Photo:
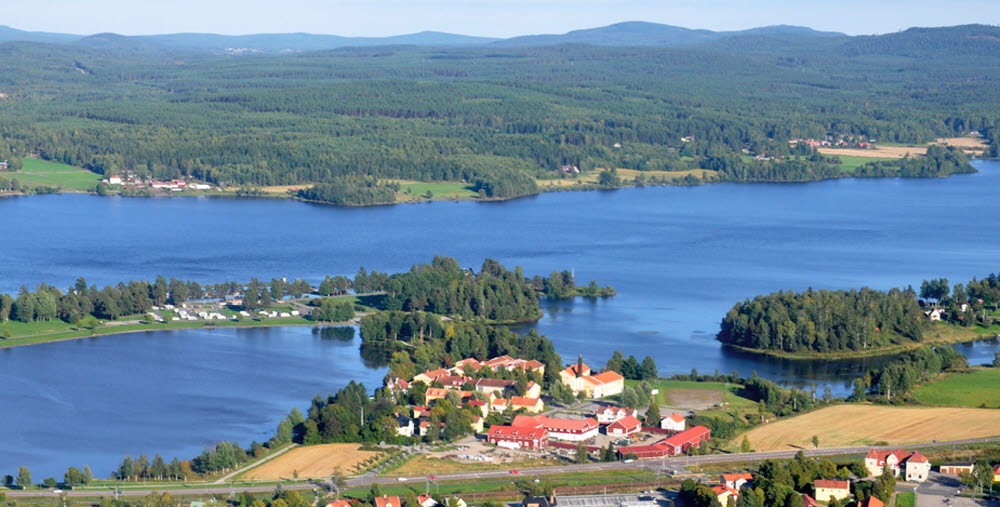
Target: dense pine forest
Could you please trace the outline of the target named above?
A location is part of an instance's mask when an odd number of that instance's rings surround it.
[[[802,181],[849,176],[836,157],[820,156],[811,148],[789,144],[793,139],[876,140],[880,143],[920,143],[977,130],[991,143],[984,155],[996,157],[1000,127],[998,27],[969,26],[905,32],[877,37],[823,37],[807,34],[744,36],[679,47],[602,47],[589,45],[438,47],[399,46],[348,48],[283,55],[215,55],[114,39],[103,44],[54,44],[19,42],[0,43],[0,159],[16,160],[27,153],[111,175],[127,173],[158,178],[186,177],[232,186],[327,184],[300,193],[301,198],[344,204],[386,203],[398,180],[463,181],[483,198],[504,198],[538,192],[538,180],[579,178],[579,174],[613,167],[650,172],[710,169],[704,176],[650,177],[645,183],[721,181]],[[857,168],[857,176],[941,176],[971,170],[963,154],[944,147],[927,160],[890,160]],[[633,183],[608,177],[603,186]]]
[[[878,348],[886,345],[921,341],[927,319],[921,310],[914,291],[894,289],[884,292],[865,288],[847,291],[808,290],[802,293],[780,292],[738,303],[723,319],[718,339],[724,343],[755,349],[789,352],[809,352],[859,351]]]

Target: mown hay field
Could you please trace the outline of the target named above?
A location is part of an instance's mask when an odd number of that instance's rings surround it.
[[[966,408],[898,407],[871,405],[850,404],[829,407],[798,416],[766,424],[745,433],[754,449],[758,451],[787,450],[799,448],[813,448],[811,441],[814,434],[818,437],[820,448],[873,445],[877,442],[885,442],[889,445],[936,441],[948,441],[988,437],[1000,435],[1000,410]],[[739,434],[733,441],[738,445],[744,437]]]
[[[359,464],[380,454],[379,452],[359,450],[361,444],[325,444],[296,448],[243,474],[244,478],[254,480],[268,480],[291,479],[296,475],[300,478],[311,478],[330,477],[338,466],[344,474],[354,473],[354,467]]]

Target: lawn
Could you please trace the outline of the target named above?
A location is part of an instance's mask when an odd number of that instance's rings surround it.
[[[897,493],[895,501],[895,507],[916,507],[916,498],[915,493],[911,492],[901,492]]]
[[[93,190],[100,181],[102,176],[87,170],[59,163],[50,162],[38,159],[26,158],[22,161],[23,166],[21,171],[10,173],[5,173],[5,175],[16,179],[22,184],[32,187],[38,186],[61,187],[67,191],[84,191]]]
[[[812,448],[811,437],[816,434],[819,438],[821,447],[868,446],[878,442],[886,442],[891,445],[937,441],[948,441],[1000,436],[1000,410],[965,408],[901,407],[860,404],[837,405],[763,425],[745,433],[754,449],[758,451],[784,450],[804,448]],[[738,445],[744,435],[739,435],[731,441]]]
[[[842,163],[841,167],[844,171],[853,173],[857,168],[867,163],[880,160],[879,158],[873,157],[867,157],[848,155],[838,155]]]
[[[960,373],[949,375],[941,379],[920,387],[914,391],[913,396],[921,403],[929,405],[990,408],[1000,408],[1000,368],[985,368],[966,373]]]
[[[422,182],[407,180],[389,180],[400,185],[400,192],[397,196],[397,200],[401,202],[427,201],[428,199],[424,197],[429,190],[432,194],[431,200],[464,200],[477,198],[478,195],[469,184],[460,182]]]

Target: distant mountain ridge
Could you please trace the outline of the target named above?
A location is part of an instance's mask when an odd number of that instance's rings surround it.
[[[800,51],[821,51],[836,47],[847,55],[878,54],[905,56],[931,56],[947,54],[981,55],[1000,50],[1000,28],[987,25],[966,25],[936,28],[914,28],[890,34],[871,36],[850,36],[842,33],[819,31],[806,27],[783,25],[768,26],[735,31],[714,31],[638,21],[632,21],[558,34],[530,35],[501,39],[429,31],[385,37],[350,37],[301,33],[230,35],[191,33],[131,36],[103,33],[88,36],[26,31],[0,26],[0,43],[18,41],[79,46],[124,52],[161,51],[206,52],[220,54],[307,52],[349,47],[408,46],[452,48],[521,48],[571,44],[616,47],[693,47],[734,52],[785,53]]]

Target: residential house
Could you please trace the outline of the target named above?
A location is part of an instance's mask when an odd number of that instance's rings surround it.
[[[422,494],[417,497],[418,501],[422,507],[435,507],[441,504],[433,498],[427,494]]]
[[[447,370],[439,368],[435,370],[428,370],[423,373],[417,375],[413,377],[413,382],[422,382],[429,385],[439,377],[445,376],[451,374]]]
[[[662,418],[660,422],[660,428],[675,431],[684,431],[686,420],[680,413],[674,413]]]
[[[813,498],[807,494],[801,494],[802,502],[803,507],[820,507],[820,504]]]
[[[429,417],[430,413],[430,408],[426,406],[415,406],[413,409],[413,419],[419,419],[422,417]]]
[[[525,397],[534,398],[540,398],[542,389],[540,384],[536,383],[533,381],[529,381],[526,386]]]
[[[108,181],[109,185],[121,185],[123,182],[121,177],[119,176],[109,176]]]
[[[396,419],[399,426],[396,429],[396,434],[402,436],[412,437],[414,433],[414,427],[413,420],[408,417],[404,415],[397,415]]]
[[[498,412],[502,413],[506,411],[506,410],[509,405],[509,401],[504,398],[497,398],[491,401],[491,410],[494,412]]]
[[[606,432],[608,436],[618,438],[625,438],[637,434],[641,430],[642,424],[635,416],[629,415],[610,423],[606,428]]]
[[[974,468],[974,463],[961,463],[957,464],[942,465],[938,468],[941,474],[954,475],[959,475],[963,472],[967,472],[971,474]]]
[[[479,434],[484,432],[484,423],[485,419],[481,416],[474,416],[472,421],[471,426],[475,433]]]
[[[382,497],[375,497],[375,507],[401,507],[401,503],[398,496],[387,496],[383,495]]]
[[[539,496],[528,496],[521,502],[521,507],[556,507],[557,503],[554,493],[551,497]]]
[[[449,392],[456,392],[462,400],[472,397],[472,392],[468,391],[439,388],[428,388],[425,395],[425,403],[429,403],[434,400],[446,398]]]
[[[511,407],[515,410],[523,409],[530,413],[538,413],[542,412],[544,408],[544,404],[540,398],[533,398],[517,396],[513,396],[510,400]]]
[[[608,424],[619,420],[627,416],[637,417],[638,413],[635,409],[630,409],[609,405],[596,413],[595,417],[599,423]]]
[[[884,507],[884,503],[876,497],[870,496],[863,501],[858,504],[859,507]]]
[[[721,482],[734,489],[738,490],[745,484],[753,480],[753,476],[749,473],[733,473],[729,474],[722,474],[722,478]]]
[[[507,390],[513,388],[516,384],[516,382],[512,380],[482,378],[475,381],[475,388],[477,391],[496,396],[503,396]]]
[[[471,406],[480,411],[483,417],[486,417],[488,414],[489,406],[485,401],[474,399],[468,402]]]
[[[940,321],[944,315],[944,310],[939,308],[934,308],[923,312],[928,316],[930,321]]]
[[[734,502],[739,498],[739,492],[735,489],[724,484],[720,484],[711,488],[717,497],[718,501],[722,506],[726,506],[730,498],[732,498]]]
[[[930,470],[930,463],[928,459],[919,453],[912,453],[901,450],[891,451],[882,451],[870,450],[865,457],[865,464],[871,477],[881,475],[886,467],[890,468],[896,477],[900,477],[903,470],[902,478],[908,482],[923,482],[927,480]]]
[[[325,507],[351,507],[350,501],[342,499],[338,499],[333,501],[326,504]]]
[[[849,481],[843,480],[833,480],[819,479],[814,482],[815,494],[815,499],[820,502],[828,502],[834,498],[841,500],[850,497],[850,485]]]
[[[997,466],[994,470],[993,482],[1000,482],[1000,465],[997,465]]]
[[[543,427],[522,427],[495,425],[489,428],[487,435],[487,439],[489,443],[502,447],[513,449],[543,449],[547,447],[549,438],[548,432]]]
[[[596,437],[600,427],[596,420],[591,418],[583,419],[572,419],[550,418],[544,415],[534,416],[518,415],[513,419],[512,426],[519,427],[541,427],[547,430],[549,437],[553,439],[571,441],[584,441]]]
[[[451,389],[460,389],[466,384],[472,382],[471,378],[465,376],[451,375],[443,375],[434,380],[441,383],[444,388]]]

